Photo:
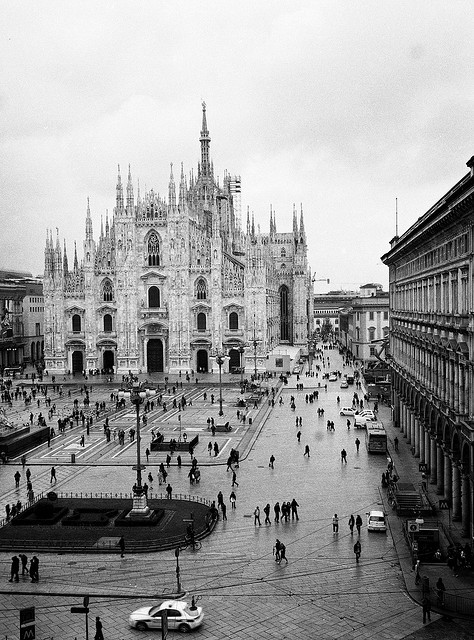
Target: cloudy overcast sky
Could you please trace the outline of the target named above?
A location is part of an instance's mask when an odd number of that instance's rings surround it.
[[[0,266],[42,273],[46,228],[58,229],[72,260],[74,239],[82,259],[87,196],[90,200],[95,234],[100,230],[100,217],[114,208],[117,164],[125,174],[130,163],[135,184],[166,194],[171,161],[177,172],[182,161],[186,174],[198,165],[202,99],[206,101],[215,173],[222,178],[225,170],[241,175],[243,212],[249,206],[263,232],[268,232],[270,204],[276,212],[277,231],[291,231],[293,203],[303,204],[311,265],[318,278],[330,278],[332,287],[353,288],[372,280],[387,285],[389,273],[380,260],[395,232],[395,201],[398,197],[399,233],[405,230],[468,171],[465,164],[473,154],[474,12],[472,1],[301,0],[281,1],[100,1],[0,1],[0,167],[1,207]],[[329,289],[318,282],[317,291]]]

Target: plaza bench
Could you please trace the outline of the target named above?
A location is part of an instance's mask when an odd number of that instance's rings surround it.
[[[163,439],[156,439],[151,442],[150,447],[150,451],[182,451],[189,452],[191,448],[195,449],[199,441],[199,436],[197,435],[189,441],[177,441],[171,444],[171,440],[166,441]]]

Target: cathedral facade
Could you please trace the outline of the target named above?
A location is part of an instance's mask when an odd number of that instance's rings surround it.
[[[244,368],[249,372],[266,370],[266,355],[278,345],[295,345],[305,351],[310,330],[311,281],[302,209],[299,216],[293,207],[293,230],[288,233],[277,233],[275,215],[270,211],[270,233],[261,233],[247,213],[246,232],[242,229],[240,211],[240,178],[226,173],[221,186],[215,178],[210,155],[210,138],[203,104],[200,142],[201,156],[197,171],[186,178],[182,169],[177,185],[171,168],[167,199],[152,190],[135,198],[130,168],[124,193],[119,167],[112,221],[107,218],[98,240],[94,239],[89,201],[87,206],[83,259],[79,262],[76,248],[73,263],[70,268],[65,245],[62,251],[58,233],[55,243],[49,231],[46,238],[44,284],[45,328],[45,367],[52,374],[98,369],[116,373],[216,371],[216,355],[224,355],[223,372]]]

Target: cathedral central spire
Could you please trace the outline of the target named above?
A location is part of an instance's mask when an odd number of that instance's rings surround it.
[[[209,132],[207,127],[206,110],[206,105],[204,101],[202,104],[202,109],[203,113],[202,118],[202,124],[200,141],[201,143],[201,174],[203,177],[207,177],[211,174],[209,154],[210,140]]]

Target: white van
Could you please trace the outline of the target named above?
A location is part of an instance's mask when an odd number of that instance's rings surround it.
[[[387,526],[384,512],[374,510],[367,513],[367,527],[368,531],[379,531],[386,532]]]

